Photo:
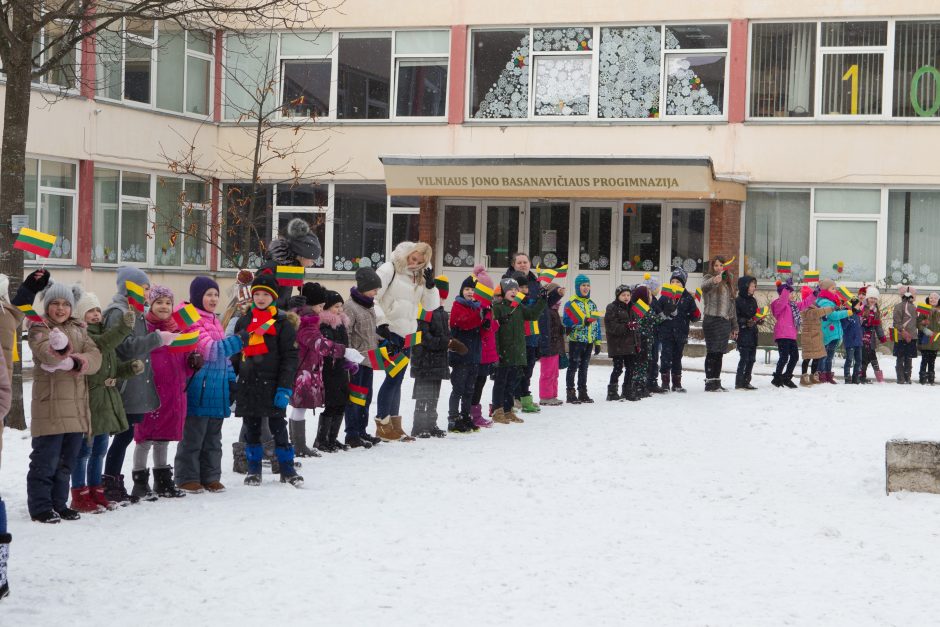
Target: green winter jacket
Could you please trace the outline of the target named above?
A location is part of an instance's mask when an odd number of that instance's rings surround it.
[[[524,326],[526,321],[537,321],[539,317],[547,305],[545,298],[539,298],[533,305],[529,306],[522,305],[514,308],[504,299],[494,303],[492,307],[494,318],[498,321],[499,327],[496,336],[500,367],[511,366],[523,366],[527,365],[526,350],[526,339]]]
[[[111,380],[115,381],[133,376],[130,361],[120,362],[116,354],[116,347],[131,333],[132,329],[124,325],[123,321],[106,330],[103,323],[88,325],[87,330],[89,336],[101,352],[101,367],[95,374],[87,376],[93,435],[121,433],[129,428],[121,395],[114,384],[106,385],[106,381]]]

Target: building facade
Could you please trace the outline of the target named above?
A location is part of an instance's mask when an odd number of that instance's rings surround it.
[[[128,23],[108,47],[87,44],[74,55],[79,80],[65,98],[49,106],[48,93],[71,78],[56,74],[34,89],[25,213],[32,227],[59,236],[49,264],[56,274],[109,294],[118,264],[140,264],[158,281],[182,290],[195,272],[230,280],[236,268],[257,264],[263,243],[297,215],[308,220],[323,242],[324,253],[307,277],[347,283],[357,267],[382,263],[398,241],[421,238],[434,246],[436,266],[458,281],[478,262],[501,274],[514,250],[526,251],[543,268],[569,264],[570,276],[585,272],[601,295],[650,273],[667,279],[673,266],[685,267],[695,285],[709,256],[736,256],[740,270],[772,284],[776,260],[791,260],[795,274],[813,268],[846,284],[940,286],[940,172],[934,165],[940,118],[940,11],[935,3],[868,1],[779,3],[725,0],[695,5],[673,1],[636,6],[605,0],[587,6],[537,2],[418,2],[351,0],[308,30],[240,34],[180,30],[164,24]],[[267,159],[248,203],[258,110],[266,111],[268,147],[289,153],[284,159]]]

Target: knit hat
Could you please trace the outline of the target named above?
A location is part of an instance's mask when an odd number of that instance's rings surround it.
[[[620,295],[625,292],[630,292],[632,297],[632,290],[631,286],[624,284],[620,284],[615,290],[615,298],[619,299]]]
[[[834,291],[836,288],[836,283],[832,279],[827,278],[821,279],[818,283],[818,287],[820,291]]]
[[[688,273],[682,268],[675,268],[670,277],[670,281],[677,279],[681,282],[682,286],[685,287],[687,283]]]
[[[434,279],[441,301],[446,300],[449,294],[449,280],[446,275],[439,275]]]
[[[88,292],[84,292],[78,300],[76,301],[74,309],[74,317],[80,320],[84,320],[85,314],[89,311],[96,308],[101,309],[100,301],[94,293]]]
[[[306,299],[307,306],[314,306],[320,304],[324,304],[326,299],[326,290],[318,283],[312,282],[308,282],[303,285],[301,292],[302,296]]]
[[[554,306],[562,297],[560,290],[561,286],[558,284],[553,282],[547,284],[545,288],[547,296],[547,301],[549,306]]]
[[[641,283],[636,286],[632,292],[631,302],[643,301],[646,304],[650,304],[650,293],[649,289],[645,284]]]
[[[118,294],[123,295],[127,295],[126,282],[130,281],[142,286],[150,284],[150,280],[145,272],[139,268],[127,266],[118,267],[116,282]]]
[[[325,302],[324,304],[326,310],[338,303],[344,303],[344,299],[338,292],[331,290],[326,290],[325,295]]]
[[[462,294],[463,290],[468,288],[473,289],[475,288],[477,282],[472,274],[466,277],[461,284],[460,289]]]
[[[575,280],[575,297],[582,297],[581,290],[581,286],[586,284],[590,287],[591,282],[589,278],[582,274],[578,274]],[[590,295],[590,290],[588,295]]]
[[[360,267],[355,271],[356,288],[361,294],[375,289],[379,289],[383,286],[381,279],[372,267]]]
[[[647,273],[644,276],[643,284],[648,288],[651,294],[660,288],[660,284],[659,279]]]
[[[866,291],[865,298],[873,298],[877,299],[880,298],[880,293],[876,286],[869,286]]]
[[[56,283],[50,279],[48,286],[41,293],[41,301],[43,304],[43,312],[47,313],[50,304],[55,300],[61,299],[67,301],[73,310],[73,315],[75,309],[76,299],[73,288],[66,284],[62,283]],[[80,294],[80,288],[78,288]]]
[[[782,294],[784,290],[792,292],[793,290],[793,280],[791,276],[785,282],[777,281],[776,288],[778,295]]]
[[[321,255],[322,249],[319,241],[315,234],[311,232],[309,224],[304,220],[300,218],[295,218],[290,220],[283,235],[286,240],[291,251],[295,256],[313,260],[318,259]]]
[[[167,287],[160,285],[152,285],[150,291],[148,304],[152,304],[157,300],[161,298],[169,298],[173,303],[175,299],[173,292]]]
[[[275,301],[279,298],[277,280],[275,276],[271,274],[257,274],[251,284],[251,293],[253,294],[257,291],[263,291],[269,293]]]
[[[218,283],[209,277],[203,276],[198,276],[191,281],[189,292],[189,302],[199,309],[204,309],[203,300],[206,292],[210,289],[220,290]]]
[[[912,298],[916,297],[916,290],[914,287],[901,285],[899,288],[899,293],[903,299],[907,297]]]
[[[512,272],[511,278],[516,281],[519,287],[527,286],[529,281],[527,274],[519,271]]]
[[[483,265],[478,264],[474,266],[472,275],[475,279],[475,280],[492,289],[496,287],[492,279],[486,271]]]
[[[514,278],[504,277],[500,282],[499,286],[503,295],[507,294],[511,290],[517,290],[519,286],[518,282]]]

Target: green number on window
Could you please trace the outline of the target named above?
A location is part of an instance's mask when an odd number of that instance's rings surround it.
[[[933,66],[925,65],[918,69],[912,77],[910,91],[910,102],[916,114],[922,117],[933,117],[940,109],[940,70]],[[932,106],[928,109],[923,108],[919,101],[918,90],[920,80],[925,74],[930,74],[933,78],[935,91]]]

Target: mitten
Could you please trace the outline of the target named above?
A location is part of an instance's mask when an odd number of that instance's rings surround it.
[[[382,324],[377,327],[376,331],[379,336],[389,341],[391,334],[388,324]]]
[[[159,331],[163,346],[167,346],[173,342],[177,338],[178,334],[166,331]]]
[[[348,371],[351,375],[355,375],[359,370],[359,366],[357,363],[346,361],[343,366],[344,369]]]
[[[491,328],[492,324],[492,320],[488,318],[487,318],[483,320],[482,324],[482,328],[488,330]]]
[[[276,392],[274,400],[274,406],[279,409],[285,409],[289,403],[292,393],[290,389],[286,388],[282,388],[278,387]]]
[[[67,336],[59,328],[53,328],[49,334],[49,344],[52,349],[58,351],[64,350],[68,345],[69,341]]]
[[[137,319],[136,312],[129,310],[123,313],[122,318],[122,323],[126,328],[133,329],[135,325]]]
[[[343,345],[338,343],[334,343],[332,347],[332,355],[331,355],[334,359],[338,359],[345,358],[345,353],[346,349],[345,345]]]
[[[187,357],[187,364],[190,369],[194,371],[198,371],[203,367],[204,363],[204,359],[202,355],[198,352],[195,351],[190,353]]]
[[[353,348],[346,348],[344,354],[344,358],[348,361],[357,364],[361,363],[363,361],[364,357],[359,351]]]
[[[427,289],[431,289],[435,287],[434,276],[433,278],[433,273],[430,267],[426,267],[423,274],[425,281],[425,285]]]
[[[144,370],[144,362],[138,359],[134,359],[136,360],[131,361],[130,365],[131,371],[134,375],[140,375]]]
[[[468,347],[458,340],[453,338],[449,340],[448,346],[448,350],[456,353],[462,356],[468,354]]]
[[[52,373],[59,370],[68,371],[74,369],[75,363],[72,357],[67,357],[57,363],[52,365],[43,363],[40,366],[44,371]]]
[[[34,272],[25,278],[22,284],[28,290],[36,294],[46,288],[49,282],[50,276],[49,272],[43,268]]]

